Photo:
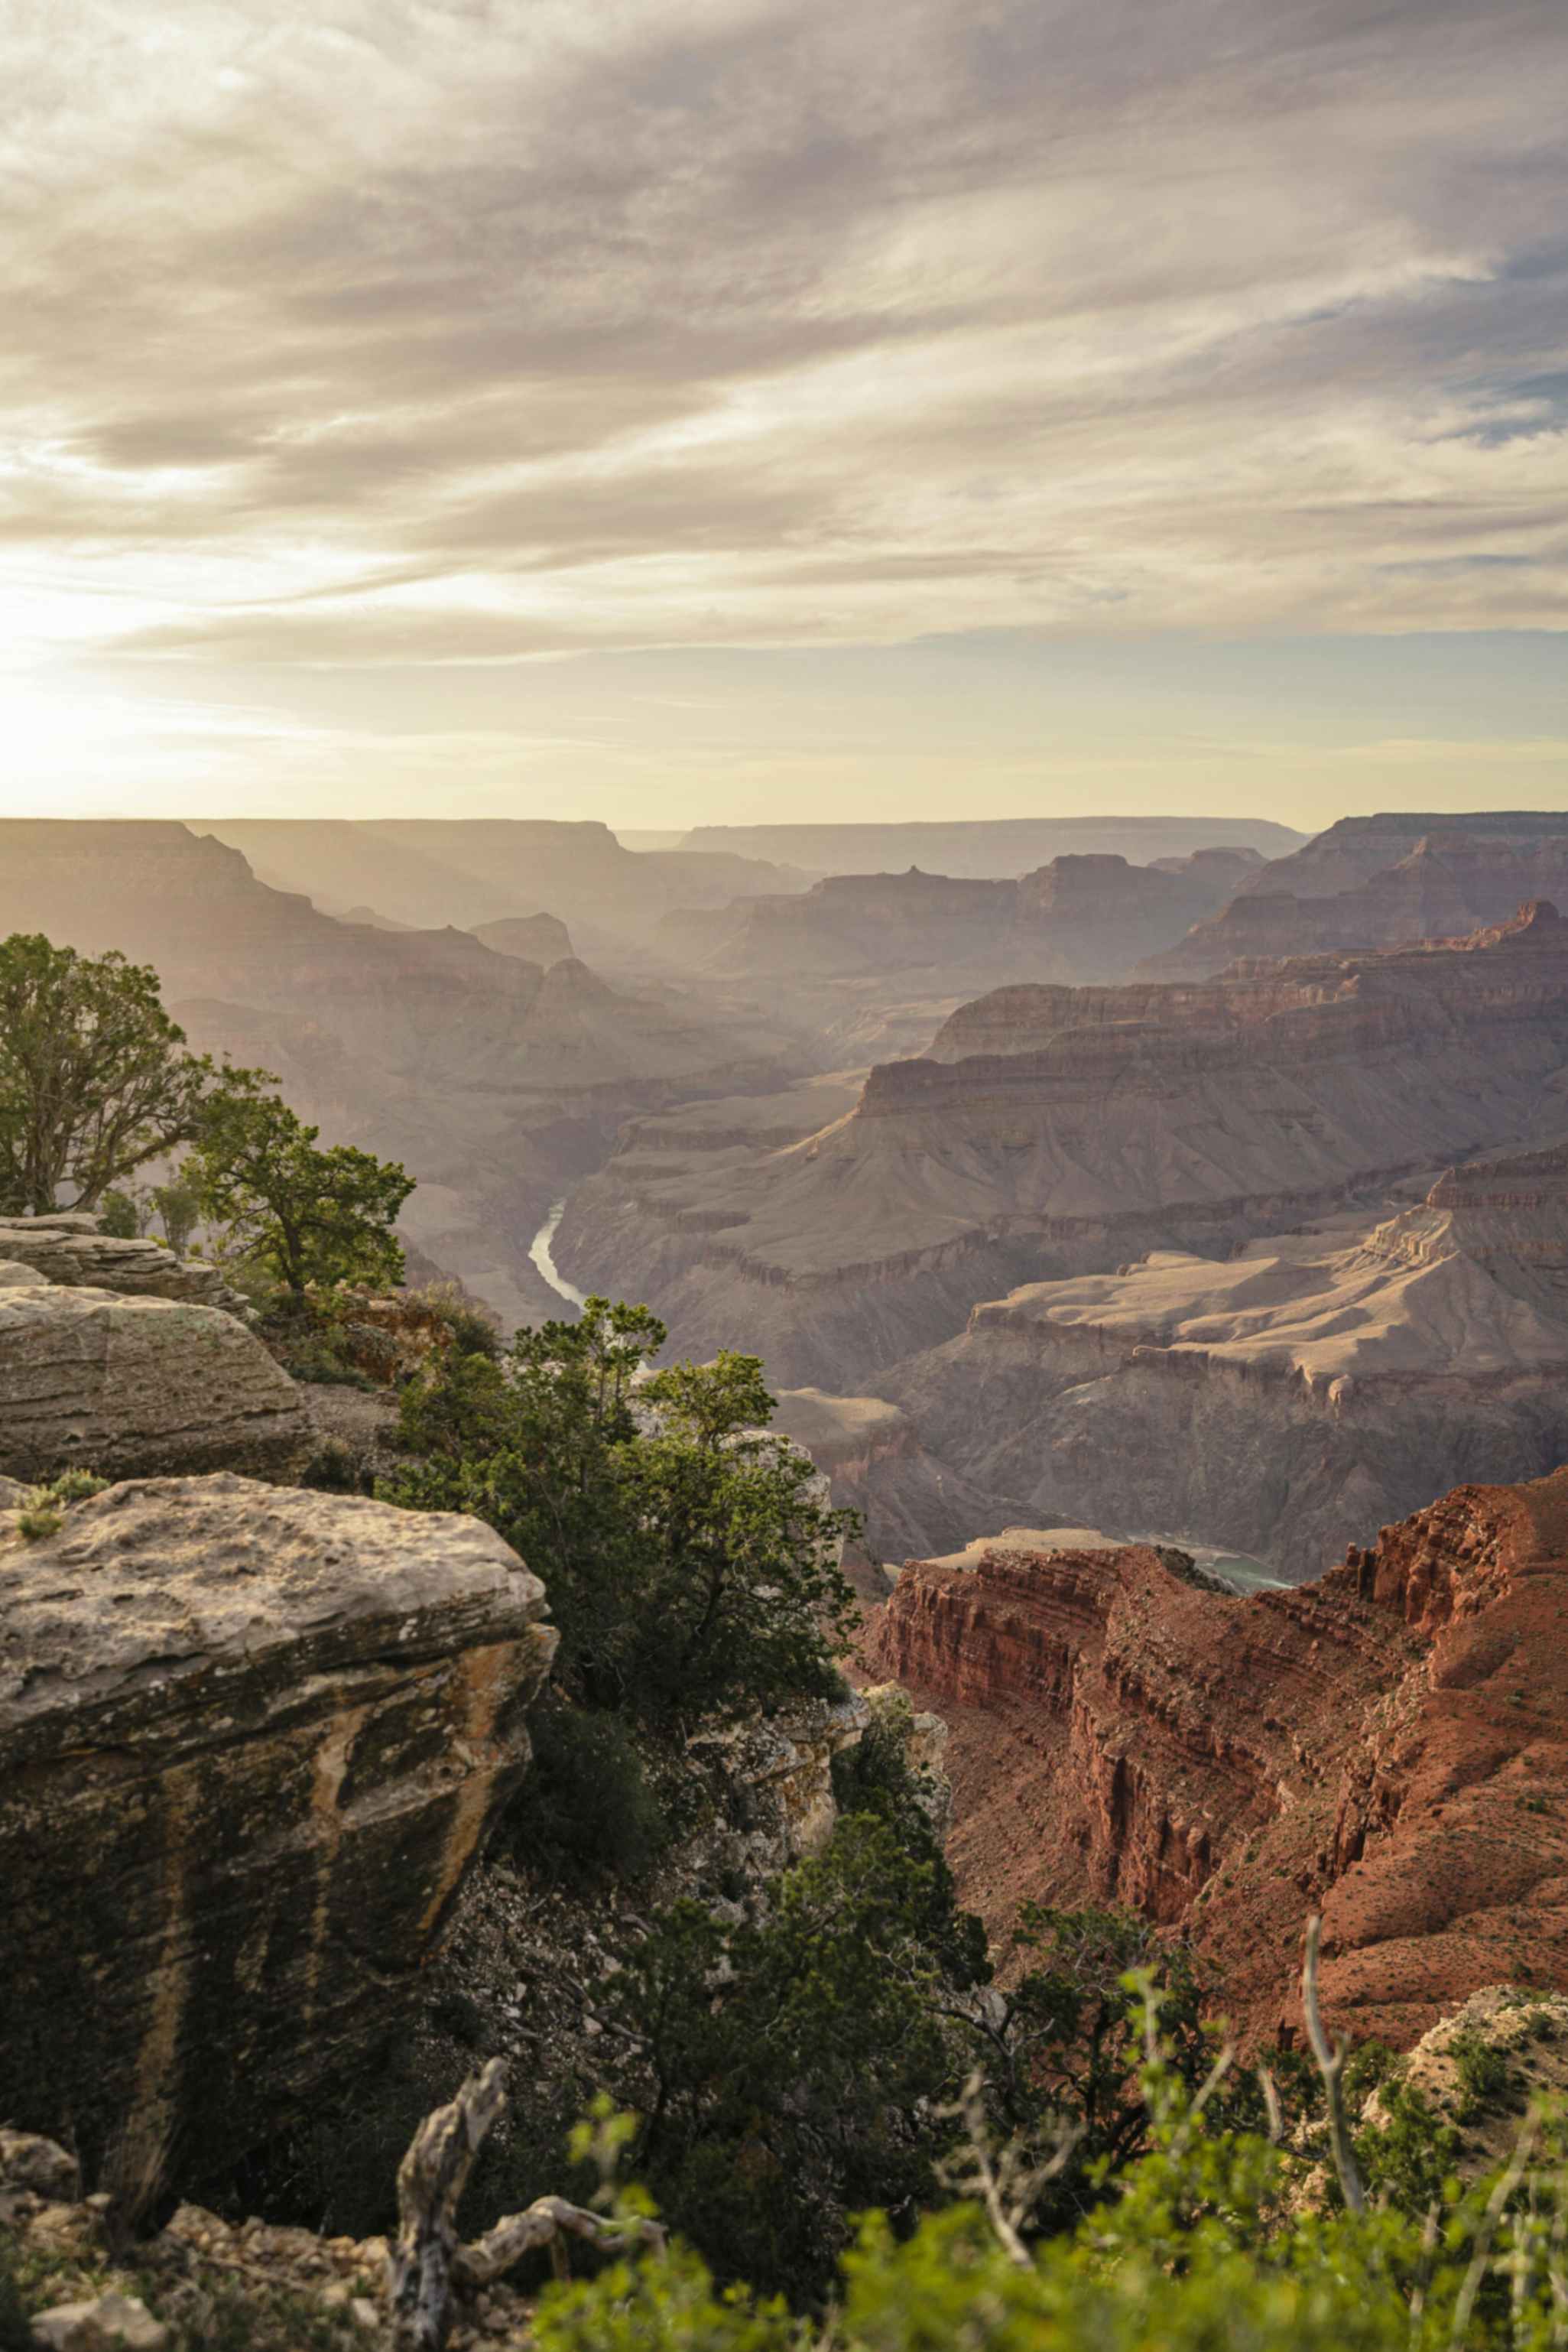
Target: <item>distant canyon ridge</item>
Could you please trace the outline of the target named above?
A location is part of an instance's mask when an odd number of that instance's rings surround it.
[[[152,962],[192,1042],[277,1071],[290,1099],[327,1134],[402,1159],[419,1181],[405,1219],[415,1267],[457,1275],[511,1325],[570,1311],[573,1290],[643,1297],[669,1322],[675,1351],[761,1353],[791,1425],[867,1520],[870,1564],[949,1552],[1009,1526],[1097,1526],[1239,1550],[1293,1578],[1458,1479],[1537,1476],[1560,1460],[1568,1070],[1568,815],[1511,814],[1346,819],[1312,841],[1270,823],[1176,817],[699,829],[662,848],[629,849],[604,825],[503,820],[0,824],[0,923]]]

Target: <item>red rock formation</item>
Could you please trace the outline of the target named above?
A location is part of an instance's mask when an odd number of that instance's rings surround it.
[[[950,1852],[963,1898],[1001,1927],[1021,1899],[1127,1901],[1191,1937],[1219,1968],[1231,2015],[1256,2039],[1296,2025],[1300,1933],[1309,1909],[1324,1914],[1324,2005],[1339,2026],[1406,2045],[1481,1984],[1568,1984],[1568,1469],[1526,1487],[1460,1487],[1308,1587],[1241,1598],[1204,1590],[1146,1548],[1032,1557],[989,1553],[974,1571],[911,1563],[870,1638],[874,1664],[949,1717],[955,1806]]]

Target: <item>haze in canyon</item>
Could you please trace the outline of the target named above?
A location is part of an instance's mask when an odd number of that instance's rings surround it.
[[[4,21],[0,405],[0,2343],[19,2352],[535,2352],[634,2337],[680,2352],[916,2352],[927,2340],[1400,2352],[1563,2341],[1562,2122],[1568,2055],[1568,22],[1547,2],[835,0],[74,2]]]

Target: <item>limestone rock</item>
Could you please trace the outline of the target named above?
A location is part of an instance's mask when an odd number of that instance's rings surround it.
[[[35,2341],[53,2352],[163,2352],[171,2340],[171,2330],[153,2317],[141,2299],[111,2291],[94,2299],[54,2307],[35,2315],[30,2322]]]
[[[34,1480],[76,1465],[110,1476],[229,1468],[282,1478],[298,1473],[314,1443],[305,1407],[294,1383],[240,1322],[214,1307],[36,1282],[31,1286],[0,1286],[0,1474]]]
[[[131,2116],[142,2135],[176,2137],[188,2178],[216,2168],[273,2128],[283,2110],[396,2032],[465,1874],[529,1756],[524,1714],[554,1651],[540,1585],[497,1534],[475,1520],[218,1476],[120,1484],[71,1511],[57,1536],[31,1545],[0,1538],[0,1973],[6,1989],[7,2031],[0,2048],[0,2112],[47,2131],[73,2129],[91,2173]]]
[[[1494,1984],[1477,1990],[1416,2042],[1397,2078],[1402,2085],[1420,2095],[1440,2118],[1459,2127],[1464,2137],[1457,2168],[1466,2180],[1504,2165],[1512,2151],[1523,2113],[1536,2099],[1562,2100],[1568,2092],[1568,1996]],[[1383,2127],[1389,2118],[1380,2088],[1370,2095],[1364,2107],[1363,2122]]]
[[[872,1717],[863,1698],[852,1694],[838,1704],[805,1704],[782,1716],[758,1718],[696,1735],[689,1744],[693,1756],[716,1764],[725,1780],[747,1791],[748,1822],[736,1860],[750,1877],[765,1878],[824,1848],[838,1820],[831,1779],[832,1757],[859,1738]]]
[[[0,1258],[32,1268],[31,1279],[69,1286],[83,1286],[131,1296],[159,1297],[235,1311],[242,1304],[214,1265],[178,1255],[150,1238],[122,1239],[101,1234],[97,1218],[81,1213],[62,1213],[23,1219],[0,1219]]]

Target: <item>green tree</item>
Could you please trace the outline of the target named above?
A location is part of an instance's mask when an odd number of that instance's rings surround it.
[[[202,1214],[225,1226],[240,1253],[280,1281],[300,1306],[311,1282],[397,1283],[402,1276],[404,1258],[392,1233],[397,1215],[415,1184],[399,1163],[386,1162],[353,1146],[319,1147],[319,1128],[307,1125],[281,1101],[254,1087],[233,1086],[212,1099],[183,1171],[193,1185]]]
[[[724,2273],[801,2299],[826,2290],[853,2211],[873,2204],[910,2223],[936,2189],[936,2162],[954,2136],[949,2101],[964,2076],[968,2042],[945,2014],[951,1939],[936,1931],[940,1906],[936,1866],[907,1853],[889,1822],[863,1814],[841,1821],[824,1853],[793,1865],[773,1886],[761,1921],[727,1927],[698,1902],[681,1902],[661,1916],[611,1982],[609,2003],[641,2114],[631,2160],[660,2201]]]
[[[121,1179],[196,1133],[220,1075],[209,1058],[186,1053],[184,1034],[162,1008],[157,973],[115,951],[95,959],[54,945],[42,935],[16,934],[0,943],[0,1207],[10,1213],[48,1213],[68,1190],[73,1205],[92,1211]]]
[[[1163,1937],[1156,1927],[1129,1909],[1090,1906],[1069,1912],[1030,1904],[1020,1909],[1012,1948],[1024,1965],[1005,1994],[975,2014],[990,2110],[1003,2133],[1040,2157],[1072,2135],[1071,2155],[1045,2184],[1025,2224],[1028,2233],[1059,2229],[1092,2208],[1111,2179],[1149,2150],[1153,2118],[1145,2088],[1145,2011],[1149,1990],[1157,1996],[1166,2064],[1187,2091],[1196,2091],[1214,2063],[1221,2035],[1208,2019],[1215,1990],[1186,1945]],[[1221,2104],[1228,2121],[1262,2122],[1261,2090],[1249,2070],[1231,2070]]]
[[[180,1254],[185,1250],[202,1218],[199,1189],[183,1164],[163,1183],[152,1186],[151,1199],[163,1230],[165,1241],[172,1251]]]
[[[664,1729],[716,1711],[740,1713],[839,1687],[835,1665],[856,1622],[857,1604],[836,1563],[853,1516],[825,1506],[810,1462],[765,1427],[773,1409],[757,1360],[731,1355],[644,1378],[665,1329],[646,1308],[590,1298],[580,1322],[522,1331],[501,1363],[453,1350],[404,1392],[402,1437],[422,1460],[385,1489],[404,1506],[475,1511],[497,1528],[545,1580],[562,1640],[556,1676],[573,1696],[594,1707],[619,1707]]]

